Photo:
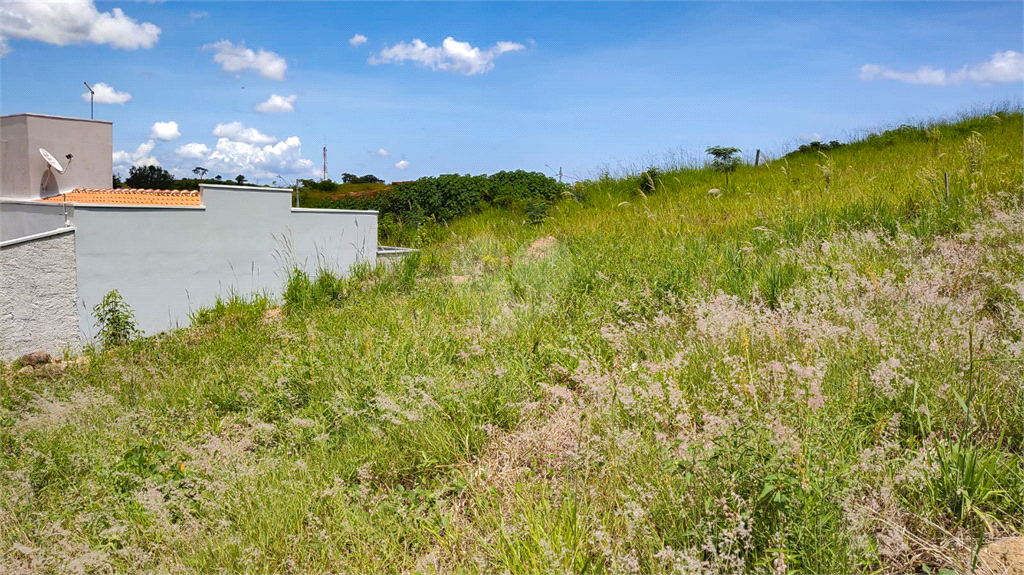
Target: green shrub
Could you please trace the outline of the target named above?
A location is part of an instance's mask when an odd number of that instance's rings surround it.
[[[539,172],[528,172],[520,170],[510,172],[502,171],[488,177],[489,195],[485,198],[494,205],[507,208],[523,206],[529,203],[540,204],[549,204],[558,200],[564,189],[563,185]]]
[[[132,310],[116,290],[111,290],[101,302],[93,307],[93,313],[96,319],[95,326],[99,328],[98,338],[106,349],[127,344],[141,335],[135,322]]]

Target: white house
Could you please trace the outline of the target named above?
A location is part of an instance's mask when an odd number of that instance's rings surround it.
[[[77,350],[95,336],[92,307],[115,288],[132,308],[140,329],[149,334],[189,324],[189,313],[213,304],[220,295],[262,293],[279,294],[293,266],[312,273],[323,267],[345,274],[355,262],[375,263],[377,248],[377,212],[292,208],[290,189],[204,184],[194,191],[112,189],[112,124],[108,122],[28,114],[0,116],[0,359],[8,360],[38,349],[54,353]],[[50,151],[59,167],[51,167],[39,149]]]

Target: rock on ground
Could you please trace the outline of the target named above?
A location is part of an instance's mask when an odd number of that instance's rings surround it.
[[[23,355],[20,360],[22,365],[31,366],[50,363],[51,359],[50,354],[45,351],[39,350]]]

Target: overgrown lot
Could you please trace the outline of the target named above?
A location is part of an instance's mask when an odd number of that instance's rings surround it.
[[[943,124],[900,129],[824,152],[808,151],[758,167],[741,167],[729,177],[704,169],[666,171],[642,194],[638,178],[605,178],[578,185],[533,226],[497,207],[430,228],[421,253],[390,269],[360,269],[352,278],[290,276],[284,302],[231,300],[198,315],[195,326],[98,353],[50,378],[13,374],[17,366],[4,366],[0,426],[0,549],[3,572],[103,571],[272,572],[926,572],[971,570],[979,544],[1022,530],[1024,479],[1022,369],[1024,314],[1024,224],[1021,113],[1014,109]]]

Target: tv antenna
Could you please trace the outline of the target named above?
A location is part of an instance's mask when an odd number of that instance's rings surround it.
[[[56,179],[53,175],[53,170],[55,170],[62,175],[70,165],[74,155],[69,153],[65,156],[67,160],[67,165],[63,166],[58,161],[53,155],[43,148],[39,148],[40,154],[48,164],[47,175],[42,187],[45,191],[51,178]],[[66,196],[62,196],[62,203],[64,210],[65,226],[69,225],[66,203]],[[58,194],[59,192],[59,186],[58,184]]]
[[[90,93],[90,119],[95,119],[93,118],[94,104],[94,98],[95,92],[87,82],[83,82],[85,86],[86,86]]]
[[[48,185],[50,177],[53,177],[52,173],[55,169],[59,174],[63,174],[73,159],[73,154],[68,154],[65,156],[68,161],[67,166],[62,166],[59,162],[53,155],[43,148],[38,148],[41,155],[48,164],[47,179],[44,183],[44,188]]]

